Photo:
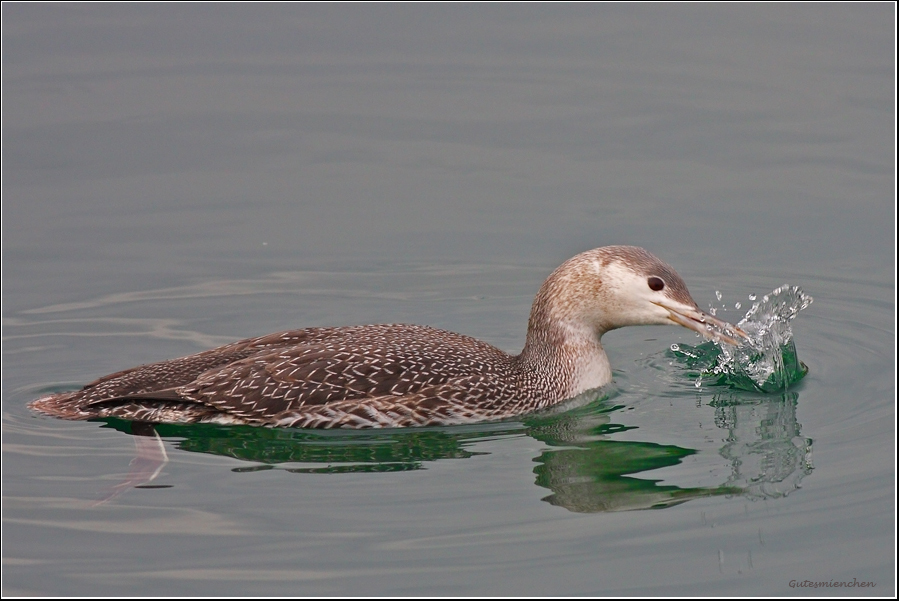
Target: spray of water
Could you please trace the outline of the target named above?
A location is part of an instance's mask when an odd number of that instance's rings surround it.
[[[753,304],[737,325],[750,337],[739,347],[710,342],[694,347],[686,345],[672,345],[671,352],[690,367],[700,369],[696,383],[697,387],[707,384],[724,385],[736,388],[768,392],[783,391],[806,375],[808,369],[798,358],[790,324],[797,314],[811,304],[813,299],[798,287],[784,285],[757,300],[755,294],[749,297]],[[724,297],[717,291],[716,296],[719,301]],[[718,311],[714,308],[710,308],[712,315]],[[736,303],[735,308],[740,310],[741,304]]]

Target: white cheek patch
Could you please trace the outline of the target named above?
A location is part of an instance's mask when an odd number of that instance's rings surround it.
[[[615,289],[623,293],[632,294],[637,288],[634,281],[636,276],[632,271],[616,263],[612,263],[606,266],[603,281],[606,287]]]
[[[630,267],[613,262],[604,267],[603,280],[604,286],[610,293],[606,303],[607,314],[610,322],[619,327],[624,325],[653,324],[660,324],[667,323],[667,311],[656,305],[653,301],[657,299],[662,300],[662,295],[658,292],[652,291],[647,282],[648,276],[636,273]]]

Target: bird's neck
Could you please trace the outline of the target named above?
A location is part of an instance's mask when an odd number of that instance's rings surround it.
[[[611,367],[600,340],[601,333],[585,325],[569,320],[550,319],[545,315],[532,313],[525,346],[518,359],[527,373],[556,384],[553,391],[559,401],[574,397],[582,393],[608,384],[612,378]]]

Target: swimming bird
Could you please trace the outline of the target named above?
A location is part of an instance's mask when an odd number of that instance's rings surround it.
[[[472,337],[420,325],[389,324],[298,329],[247,339],[181,358],[139,366],[103,377],[77,391],[52,394],[31,402],[31,408],[43,414],[74,420],[114,418],[152,423],[217,423],[312,428],[359,428],[445,425],[504,419],[546,408],[610,383],[613,373],[600,339],[606,331],[633,325],[681,325],[713,340],[739,346],[736,336],[747,337],[741,330],[701,311],[674,269],[640,247],[610,246],[583,252],[563,263],[544,281],[532,305],[524,350],[514,356]]]

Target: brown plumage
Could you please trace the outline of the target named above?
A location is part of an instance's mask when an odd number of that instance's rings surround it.
[[[30,406],[38,412],[68,419],[117,418],[155,423],[211,423],[264,425],[290,427],[393,427],[454,424],[507,418],[547,407],[609,383],[612,372],[599,339],[605,331],[628,325],[677,323],[711,338],[736,343],[725,331],[743,333],[699,311],[677,272],[641,248],[617,246],[594,249],[566,261],[543,284],[532,307],[526,344],[521,354],[513,356],[477,339],[424,326],[391,324],[293,330],[245,340],[189,356],[132,368],[103,377],[78,391],[50,395],[33,401]]]

